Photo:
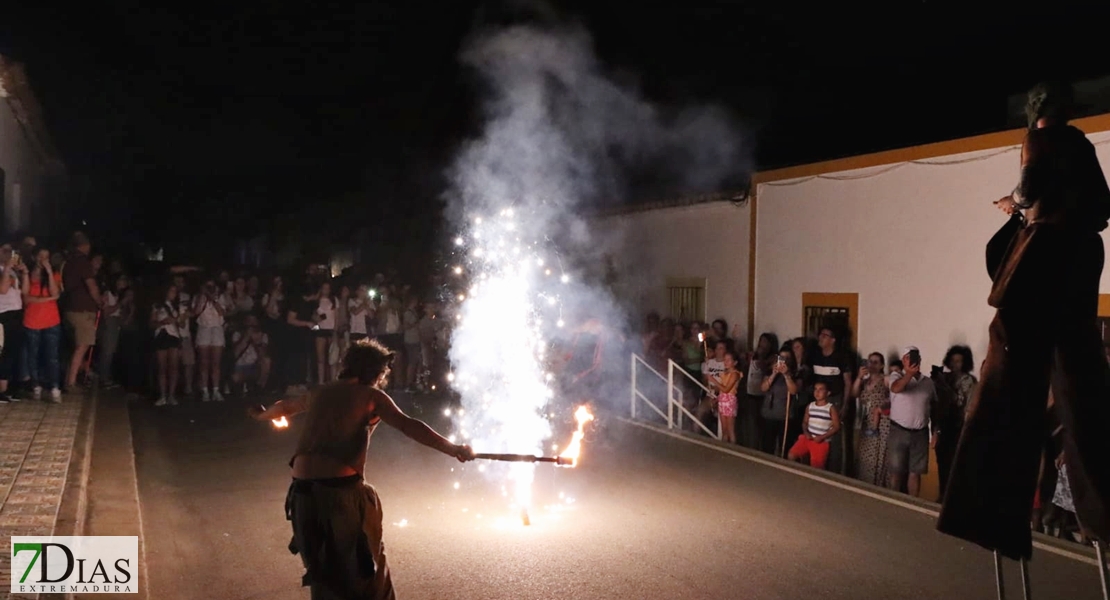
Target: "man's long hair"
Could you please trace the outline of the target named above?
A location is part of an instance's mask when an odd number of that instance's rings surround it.
[[[1050,118],[1065,122],[1073,116],[1074,106],[1074,92],[1070,84],[1060,81],[1041,82],[1029,91],[1025,109],[1029,128],[1034,128],[1038,120],[1042,118]]]
[[[351,345],[343,358],[342,369],[339,375],[339,379],[347,379],[356,378],[362,384],[371,385],[377,382],[383,373],[392,366],[395,357],[395,353],[375,339],[367,338],[358,341]]]

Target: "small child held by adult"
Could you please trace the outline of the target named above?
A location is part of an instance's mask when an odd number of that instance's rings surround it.
[[[829,390],[824,382],[814,383],[813,393],[814,401],[807,406],[803,421],[803,433],[788,452],[788,459],[800,462],[808,456],[811,466],[817,469],[824,469],[829,455],[830,445],[828,440],[840,429],[840,421],[838,412],[834,406],[828,402]]]
[[[736,443],[735,430],[735,420],[737,415],[738,403],[736,392],[743,375],[737,368],[737,355],[733,350],[725,353],[724,361],[725,371],[719,375],[710,375],[709,380],[711,388],[717,390],[716,403],[721,424],[722,440],[729,443]]]

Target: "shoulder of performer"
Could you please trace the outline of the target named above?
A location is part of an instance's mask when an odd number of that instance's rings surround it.
[[[368,408],[372,416],[376,418],[388,417],[395,413],[401,412],[391,397],[384,391],[375,387],[365,387],[368,401]]]

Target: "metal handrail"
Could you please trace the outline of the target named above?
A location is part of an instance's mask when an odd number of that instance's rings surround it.
[[[687,416],[712,438],[721,440],[720,423],[716,434],[704,426],[696,416],[684,406],[684,391],[675,385],[674,368],[678,367],[684,376],[688,377],[706,392],[711,393],[709,389],[687,373],[678,365],[672,361],[668,360],[668,373],[666,377],[655,369],[636,353],[631,353],[630,415],[635,420],[637,409],[637,399],[641,400],[662,418],[666,420],[668,429],[676,429],[676,407],[678,408],[677,415],[677,429],[683,429],[683,415]],[[667,388],[667,408],[666,413],[658,407],[637,388],[637,363],[641,364],[661,380],[666,382]]]
[[[671,419],[648,398],[638,390],[636,385],[637,363],[641,364],[663,381],[667,379],[652,367],[641,357],[635,353],[631,353],[631,399],[630,414],[632,418],[636,418],[637,396],[661,417],[668,420],[668,427],[670,427]]]
[[[692,422],[704,431],[711,437],[721,440],[721,425],[718,419],[718,431],[714,433],[707,427],[692,413],[687,409],[681,399],[676,404],[680,410],[678,428],[681,429],[683,424],[682,415],[684,414],[689,417]],[[673,386],[674,374],[676,367],[679,373],[694,383],[708,394],[714,394],[711,390],[687,372],[683,367],[672,360],[668,358],[668,377],[669,387],[673,392],[677,389]],[[677,390],[681,394],[681,390]]]

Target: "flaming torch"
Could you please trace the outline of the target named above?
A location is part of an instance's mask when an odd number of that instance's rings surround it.
[[[277,429],[284,429],[288,427],[289,423],[286,416],[279,417],[281,418],[271,420],[273,427]]]
[[[581,450],[581,443],[585,435],[584,431],[585,425],[595,418],[585,405],[578,407],[575,413],[575,418],[578,424],[571,441],[563,452],[558,456],[538,456],[526,454],[488,453],[475,453],[475,459],[481,459],[511,462],[527,462],[531,463],[540,462],[554,463],[558,466],[576,467]]]
[[[512,462],[524,462],[531,463],[542,462],[553,463],[557,466],[576,467],[585,433],[585,425],[594,420],[594,416],[584,404],[575,411],[575,418],[577,422],[577,428],[565,450],[558,456],[538,456],[526,454],[482,453],[475,454],[475,459],[481,459]],[[521,513],[523,525],[531,525],[527,507],[523,507]]]
[[[594,420],[594,417],[585,405],[581,405],[575,412],[575,418],[577,422],[577,428],[572,437],[571,441],[563,452],[558,458],[569,462],[569,467],[575,467],[581,451],[581,446],[584,435],[584,429],[586,424]]]

